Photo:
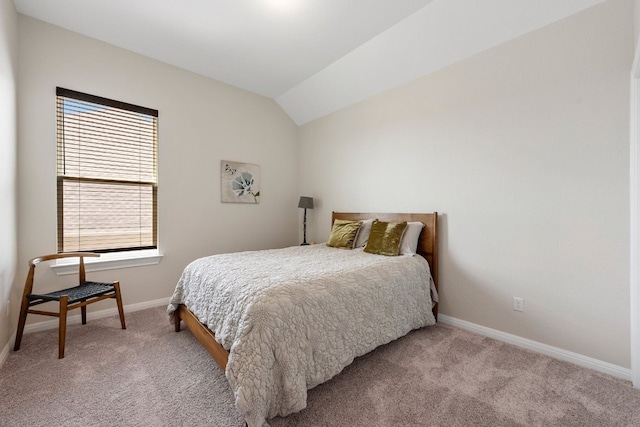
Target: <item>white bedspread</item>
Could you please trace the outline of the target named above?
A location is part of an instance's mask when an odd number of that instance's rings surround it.
[[[430,286],[431,280],[428,263],[420,256],[389,257],[369,254],[362,251],[328,248],[324,244],[271,250],[224,254],[197,259],[186,267],[170,301],[168,311],[171,315],[179,304],[185,304],[215,335],[218,342],[230,352],[226,375],[235,394],[236,404],[250,427],[266,426],[266,419],[299,411],[306,407],[307,390],[332,378],[357,357],[406,334],[413,329],[436,323],[431,308]]]

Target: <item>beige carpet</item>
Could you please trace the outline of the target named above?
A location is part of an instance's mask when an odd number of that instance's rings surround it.
[[[444,325],[417,330],[357,360],[332,380],[309,391],[308,408],[297,414],[271,420],[272,427],[295,426],[598,426],[640,426],[640,393],[627,382]],[[224,375],[187,329],[174,333],[162,307],[127,314],[127,330],[120,330],[117,317],[91,321],[86,326],[74,325],[69,328],[65,360],[57,360],[57,332],[53,330],[25,335],[21,351],[10,354],[0,373],[0,426],[243,426],[243,421],[233,406],[233,397]]]

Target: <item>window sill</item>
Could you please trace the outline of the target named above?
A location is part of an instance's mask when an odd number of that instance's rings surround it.
[[[134,255],[130,253],[123,255],[123,253],[115,254],[105,254],[98,258],[85,258],[85,271],[89,272],[118,269],[145,266],[158,264],[161,260],[163,256],[155,251],[146,251],[143,253],[138,253]],[[73,262],[59,262],[50,266],[53,271],[59,276],[74,274],[78,274],[78,258],[72,258]]]

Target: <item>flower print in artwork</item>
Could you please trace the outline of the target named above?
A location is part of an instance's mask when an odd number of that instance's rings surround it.
[[[259,203],[260,189],[260,169],[258,165],[222,160],[221,163],[221,201],[229,203],[251,203],[255,204]]]
[[[249,195],[253,196],[255,202],[257,203],[257,196],[259,196],[259,192],[255,193],[254,188],[255,180],[252,174],[248,172],[239,172],[235,177],[231,183],[231,187],[238,198],[244,195]]]

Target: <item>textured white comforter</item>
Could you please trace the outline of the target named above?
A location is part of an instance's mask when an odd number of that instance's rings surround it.
[[[226,375],[235,394],[236,404],[250,427],[266,426],[266,419],[299,411],[306,407],[307,390],[332,378],[354,359],[417,328],[435,323],[430,294],[431,277],[428,263],[420,256],[389,257],[365,253],[361,250],[346,250],[312,245],[272,250],[224,254],[197,259],[186,267],[171,299],[168,311],[171,315],[179,304],[185,304],[215,335],[218,342],[230,352]]]

